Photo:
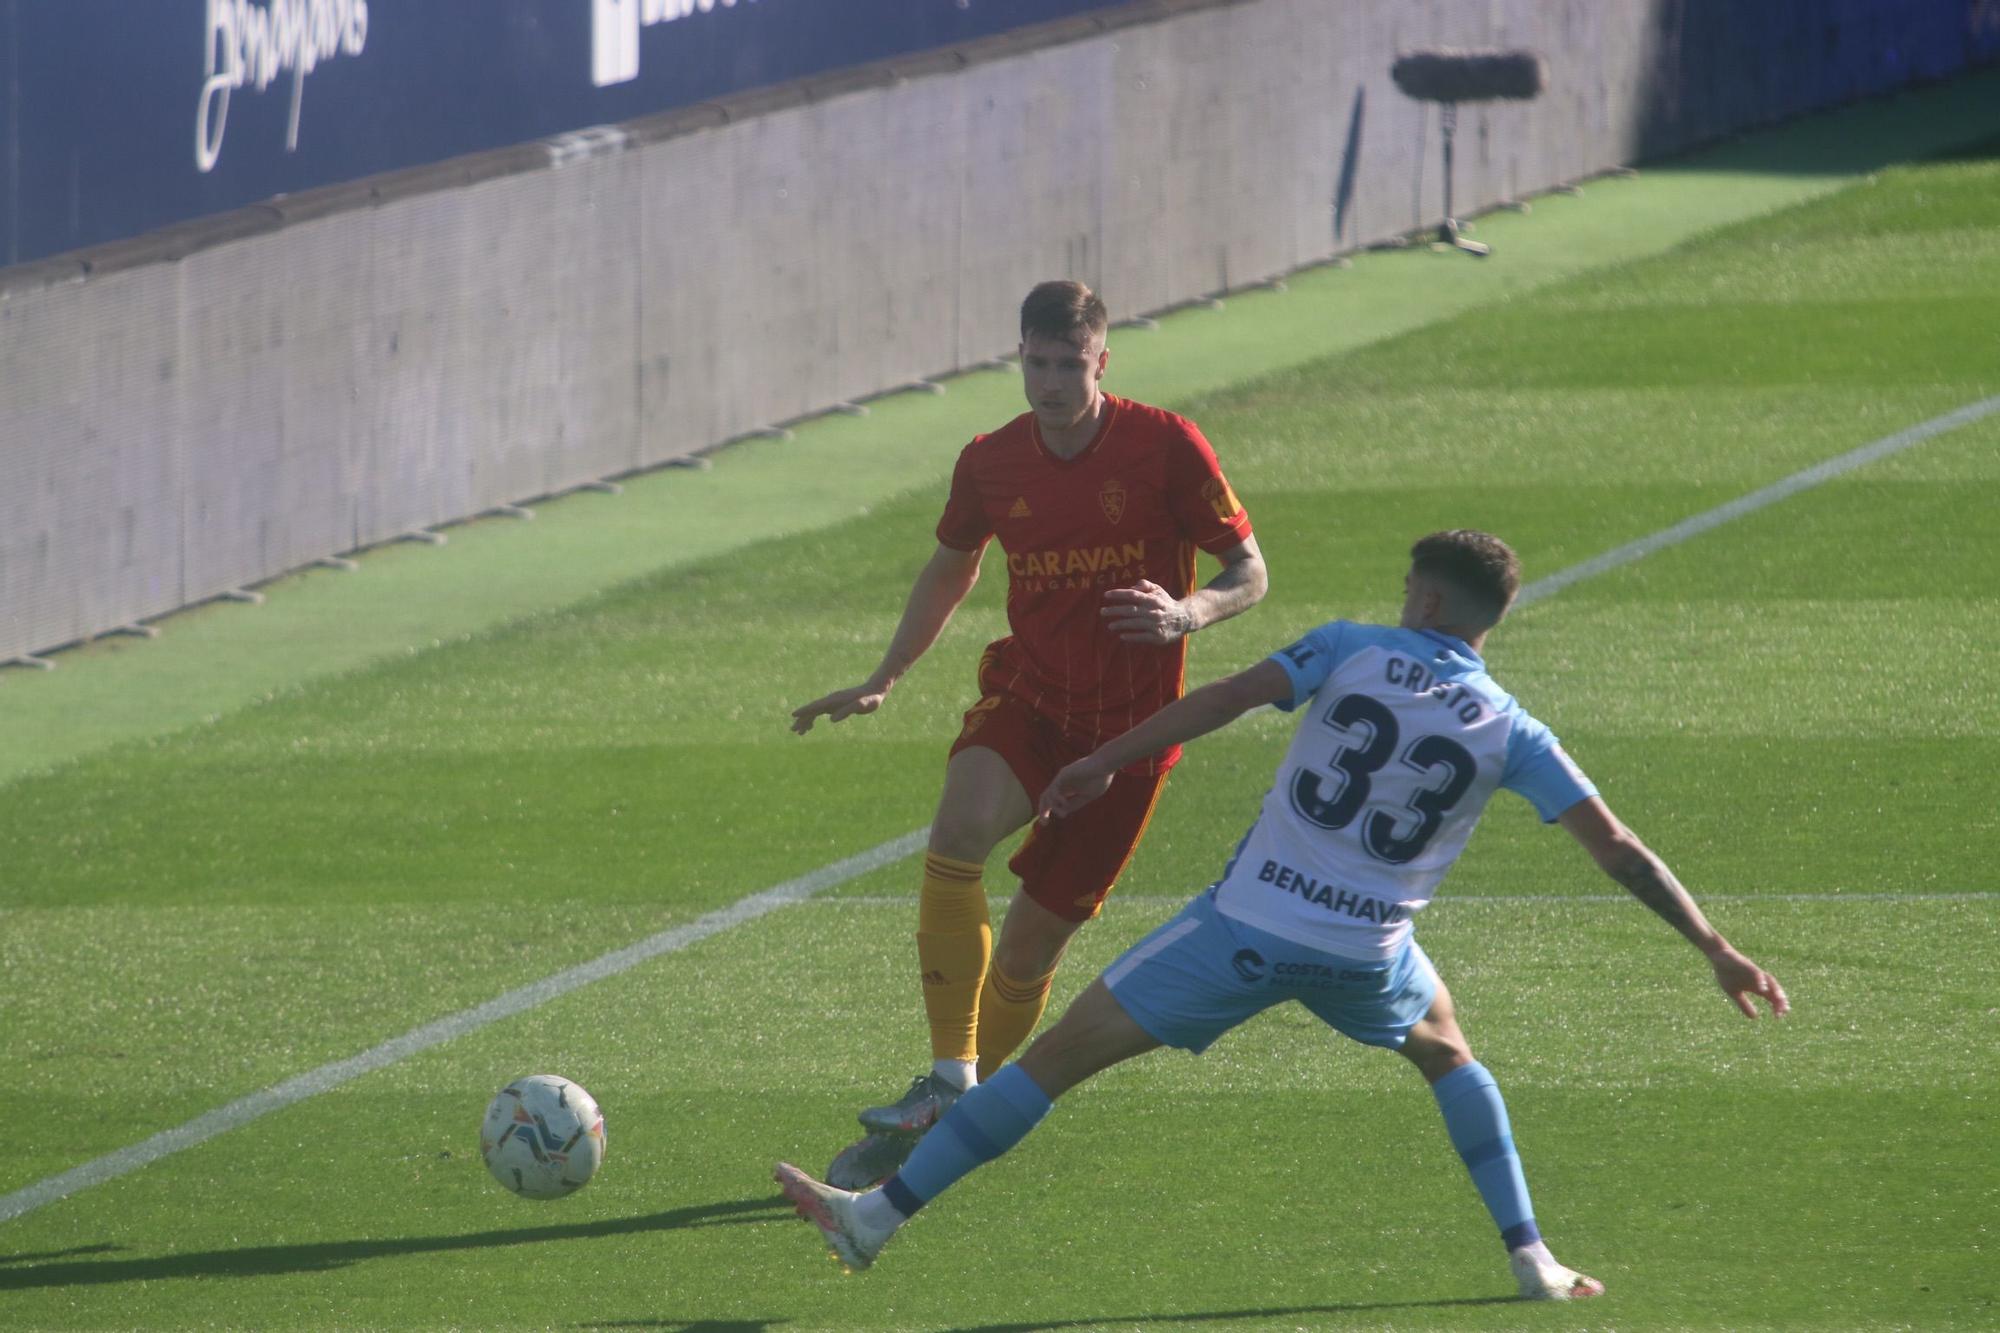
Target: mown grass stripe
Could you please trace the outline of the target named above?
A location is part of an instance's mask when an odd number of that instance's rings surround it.
[[[1686,541],[1856,469],[1888,457],[2000,411],[2000,396],[1994,396],[1965,406],[1800,471],[1767,486],[1529,584],[1518,594],[1517,607],[1547,598],[1568,587]]]
[[[142,1141],[0,1198],[0,1221],[11,1220],[48,1203],[131,1172],[168,1155],[199,1144],[263,1116],[601,980],[614,976],[653,958],[672,953],[907,857],[922,845],[926,830],[920,830],[739,900],[723,908],[398,1036],[359,1054],[320,1067],[262,1091],[244,1097]]]

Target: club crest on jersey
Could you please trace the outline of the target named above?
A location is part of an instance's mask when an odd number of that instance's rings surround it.
[[[1100,491],[1099,498],[1100,504],[1107,519],[1114,525],[1121,521],[1126,508],[1126,492],[1121,483],[1114,479],[1107,479]]]

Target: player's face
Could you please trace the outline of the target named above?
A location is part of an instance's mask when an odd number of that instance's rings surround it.
[[[1045,430],[1062,430],[1075,425],[1093,414],[1097,404],[1100,382],[1109,358],[1102,333],[1092,333],[1081,344],[1063,339],[1031,335],[1019,345],[1025,393],[1031,409]]]

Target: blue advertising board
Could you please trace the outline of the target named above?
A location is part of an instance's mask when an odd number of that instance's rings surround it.
[[[300,190],[639,116],[1112,6],[1121,0],[0,0],[0,264],[19,263]]]

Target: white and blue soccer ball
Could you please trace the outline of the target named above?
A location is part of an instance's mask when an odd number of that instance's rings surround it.
[[[555,1075],[537,1074],[511,1081],[494,1096],[485,1113],[480,1134],[481,1156],[494,1178],[515,1194],[534,1199],[551,1199],[571,1194],[587,1183],[601,1166],[606,1150],[605,1122],[595,1099],[580,1085]]]

